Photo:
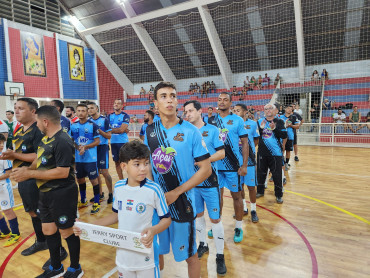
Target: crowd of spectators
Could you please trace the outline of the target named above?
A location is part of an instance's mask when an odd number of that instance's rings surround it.
[[[328,80],[329,78],[329,73],[325,70],[327,69],[323,69],[322,73],[321,74],[320,76],[317,70],[314,70],[311,76],[311,80],[314,81],[319,81]]]

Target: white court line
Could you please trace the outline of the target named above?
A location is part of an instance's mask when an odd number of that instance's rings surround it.
[[[110,275],[113,275],[116,271],[117,273],[117,267],[114,268],[107,273],[103,276],[101,277],[104,278],[108,278],[112,276]]]
[[[289,170],[289,172],[305,173],[316,174],[331,175],[335,175],[346,176],[362,178],[370,178],[370,176],[366,176],[351,174],[339,173],[325,172],[313,171],[297,170]]]

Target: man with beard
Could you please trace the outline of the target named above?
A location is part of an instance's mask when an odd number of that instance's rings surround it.
[[[147,126],[152,124],[155,115],[153,111],[149,110],[147,110],[144,115],[144,123],[141,128],[139,136],[141,140],[144,140],[146,132],[146,130]]]
[[[72,124],[78,121],[80,119],[76,116],[74,107],[70,106],[67,106],[66,109],[66,117],[70,120],[71,124]]]

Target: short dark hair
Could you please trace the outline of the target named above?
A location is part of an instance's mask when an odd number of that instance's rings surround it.
[[[75,108],[72,106],[67,106],[65,107],[71,109],[71,111],[75,112]]]
[[[163,82],[158,83],[155,88],[154,91],[154,99],[157,100],[157,94],[158,90],[162,89],[163,88],[171,88],[175,90],[176,90],[176,86],[173,83],[169,82],[161,81]]]
[[[228,95],[229,98],[231,102],[232,101],[232,97],[230,93],[225,91],[224,92],[220,92],[219,96],[220,95],[225,94],[223,95]]]
[[[79,103],[76,107],[76,108],[79,107],[86,107],[84,108],[88,109],[87,105],[84,103]]]
[[[138,140],[134,140],[128,143],[127,143],[122,147],[121,148],[119,154],[119,160],[122,164],[122,162],[127,163],[131,160],[138,159],[149,159],[150,155],[150,151],[148,147],[144,144]]]
[[[213,107],[210,106],[210,107],[207,108],[210,109],[214,110]]]
[[[8,112],[14,115],[14,111],[11,110],[7,110],[6,113],[8,113]]]
[[[32,98],[24,97],[23,98],[19,98],[17,101],[17,102],[20,101],[26,102],[30,109],[33,110],[37,110],[39,106],[36,100]]]
[[[5,138],[4,134],[0,133],[0,142],[2,142],[6,141],[6,136]]]
[[[246,105],[242,103],[239,103],[234,106],[239,106],[240,107],[245,111],[249,110],[248,109]]]
[[[155,116],[155,115],[153,111],[149,110],[147,110],[146,113],[148,113],[152,118],[153,120]]]
[[[202,108],[202,107],[199,101],[195,100],[191,100],[184,103],[186,104],[183,105],[184,109],[187,105],[192,104],[193,104],[195,109],[198,111]]]
[[[89,105],[93,105],[97,107],[99,110],[99,105],[94,102],[92,102],[90,101],[85,104]]]
[[[62,113],[64,109],[64,103],[61,101],[56,99],[51,101],[55,104],[55,106],[59,107],[60,111],[60,113]]]
[[[36,110],[36,115],[37,113],[38,117],[44,117],[48,119],[55,124],[60,124],[61,117],[60,114],[55,106],[49,105],[45,105],[40,107]]]

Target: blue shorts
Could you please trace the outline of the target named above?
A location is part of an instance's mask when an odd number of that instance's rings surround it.
[[[111,144],[111,147],[112,157],[115,162],[118,162],[119,160],[119,152],[121,148],[125,143],[115,143]]]
[[[178,222],[172,221],[169,227],[161,233],[159,235],[159,254],[163,255],[170,253],[170,245],[172,246],[172,250],[174,257],[175,261],[179,262],[187,259],[193,256],[197,252],[196,237],[195,220],[189,222]]]
[[[242,185],[240,181],[240,177],[237,172],[229,172],[219,171],[218,176],[219,176],[219,180],[220,188],[222,188],[226,187],[228,189],[232,192],[238,192],[242,190]]]
[[[241,176],[241,183],[250,187],[252,187],[256,186],[256,167],[254,166],[248,166],[247,169],[247,175],[245,176]]]
[[[75,163],[76,167],[76,175],[77,179],[79,179],[87,177],[91,180],[98,178],[98,174],[97,163],[95,162],[86,163],[78,162],[77,162]]]
[[[194,193],[195,193],[195,197],[196,213],[198,214],[204,212],[205,206],[204,208],[204,203],[206,204],[208,213],[210,219],[218,220],[220,217],[220,189],[217,187],[196,187]]]
[[[98,169],[109,169],[109,145],[107,144],[103,145],[98,145],[97,148],[97,163]]]

